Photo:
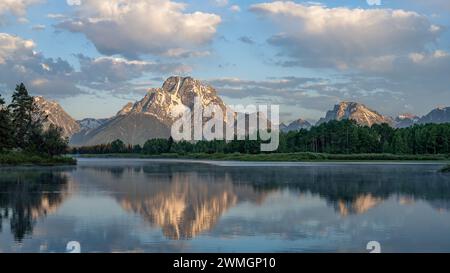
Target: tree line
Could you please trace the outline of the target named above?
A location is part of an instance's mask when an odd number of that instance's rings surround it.
[[[435,124],[417,125],[407,128],[393,128],[387,124],[376,124],[371,127],[359,125],[353,120],[342,120],[340,121],[332,121],[315,126],[308,130],[303,129],[286,133],[280,133],[280,144],[277,153],[307,152],[337,154],[355,154],[378,153],[403,154],[450,154],[450,124]],[[143,146],[137,145],[126,145],[121,139],[108,144],[85,147],[73,148],[73,153],[88,154],[129,153],[139,153],[155,155],[167,153],[187,154],[192,153],[234,153],[257,154],[261,153],[260,148],[261,140],[234,140],[229,142],[220,140],[190,142],[184,141],[176,142],[170,139],[150,139]]]
[[[16,86],[15,90],[12,95],[10,104],[6,105],[5,100],[0,96],[0,152],[11,151],[15,151],[48,156],[53,156],[60,155],[68,151],[68,139],[63,138],[63,134],[62,129],[52,124],[45,126],[48,117],[39,108],[36,104],[33,97],[29,95],[27,88],[22,84]]]

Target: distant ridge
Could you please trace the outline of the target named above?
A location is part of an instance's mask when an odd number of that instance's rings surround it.
[[[308,129],[312,127],[311,123],[310,123],[307,121],[300,118],[292,122],[288,125],[282,124],[280,126],[280,131],[284,132],[297,131],[301,129]]]
[[[339,120],[348,119],[356,121],[358,124],[362,125],[371,126],[375,124],[379,124],[386,123],[392,125],[394,124],[393,120],[390,117],[384,116],[373,110],[369,108],[363,104],[355,102],[342,102],[336,105],[335,105],[334,109],[327,112],[325,117],[319,120],[317,124],[319,125],[323,123],[328,122],[332,120]]]

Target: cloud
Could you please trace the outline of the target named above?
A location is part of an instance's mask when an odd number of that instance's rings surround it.
[[[253,44],[255,43],[250,37],[246,36],[241,36],[238,40],[244,43],[249,44]]]
[[[27,6],[41,2],[43,1],[41,0],[2,0],[0,3],[0,14],[4,14],[9,12],[17,16],[24,16],[26,12]]]
[[[240,6],[236,5],[232,5],[230,8],[230,12],[231,11],[235,13],[240,12],[241,10]]]
[[[43,0],[1,0],[0,3],[0,22],[2,18],[1,16],[9,13],[15,16],[19,17],[20,21],[23,21],[27,19],[25,17],[28,6],[39,3],[43,2]]]
[[[56,96],[72,96],[82,92],[76,86],[71,78],[74,72],[70,64],[59,58],[55,59],[51,58],[46,58],[40,53],[36,52],[36,44],[31,40],[22,39],[21,37],[14,36],[4,33],[0,33],[0,83],[4,85],[11,90],[20,82],[26,83],[29,88],[38,94],[48,94]]]
[[[41,31],[46,29],[46,26],[42,24],[38,24],[33,26],[32,27],[31,29],[35,31]]]
[[[49,13],[48,15],[47,13],[47,18],[52,19],[58,19],[56,20],[66,19],[67,17],[66,15],[57,13]]]
[[[275,2],[252,5],[251,10],[264,18],[271,18],[281,30],[267,40],[270,44],[281,49],[272,63],[288,67],[303,67],[315,69],[327,69],[335,73],[334,79],[325,81],[327,84],[315,85],[313,89],[321,98],[360,101],[369,105],[374,105],[376,109],[385,114],[396,115],[402,112],[413,112],[420,115],[425,114],[443,101],[447,101],[450,90],[450,52],[439,48],[440,39],[446,27],[434,24],[425,16],[411,11],[387,9],[366,9],[330,8],[324,6],[298,4],[287,1]],[[449,3],[436,0],[435,5],[441,4]],[[308,97],[310,101],[317,99]]]
[[[75,13],[71,19],[65,20],[57,24],[57,28],[82,33],[95,45],[99,52],[108,55],[121,54],[119,55],[135,58],[141,54],[167,55],[169,51],[181,48],[187,51],[197,51],[201,47],[206,46],[213,38],[221,21],[220,16],[214,14],[197,11],[189,13],[185,12],[187,4],[164,0],[113,0],[109,1],[97,0],[84,0],[80,6],[74,7]]]
[[[223,7],[228,5],[229,1],[228,3],[228,0],[214,0],[215,5],[220,6],[218,7]]]
[[[297,105],[306,109],[317,110],[325,110],[338,101],[337,97],[327,93],[322,94],[318,91],[325,89],[328,84],[332,84],[328,80],[320,78],[296,77],[292,76],[290,77],[270,78],[258,81],[254,80],[246,80],[238,78],[221,78],[209,80],[208,83],[217,88],[219,94],[229,98],[240,99],[249,98],[263,100],[265,99],[274,103],[278,103],[284,105]]]
[[[443,27],[431,23],[426,17],[414,12],[386,9],[353,9],[341,7],[337,8],[328,8],[324,6],[309,6],[287,1],[281,2],[276,2],[257,4],[251,7],[252,11],[264,17],[271,18],[280,26],[281,32],[269,38],[268,42],[272,45],[281,48],[280,57],[288,58],[285,65],[300,65],[310,67],[319,67],[345,69],[355,68],[360,69],[370,68],[373,63],[385,63],[397,56],[403,56],[415,51],[423,51],[431,44],[435,43],[443,31]]]
[[[80,6],[82,3],[82,1],[80,0],[67,0],[66,3],[70,6]]]
[[[367,0],[367,4],[372,6],[375,5],[379,5],[377,6],[381,5],[381,0]]]
[[[181,48],[174,48],[166,51],[163,55],[168,57],[175,58],[187,58],[202,57],[209,56],[211,53],[208,51],[192,51]]]
[[[174,63],[172,64],[163,64],[145,61],[128,60],[123,58],[111,57],[106,57],[90,58],[80,54],[77,57],[80,63],[80,71],[77,75],[77,78],[80,84],[89,88],[98,90],[107,91],[109,90],[115,93],[131,93],[135,91],[137,86],[133,81],[149,74],[175,74],[179,75],[189,73],[192,69],[188,66]],[[142,91],[149,87],[143,87],[138,91]]]
[[[77,70],[68,62],[59,58],[47,58],[41,53],[37,52],[35,42],[5,33],[0,33],[0,84],[6,86],[7,90],[13,90],[16,84],[24,81],[33,95],[43,95],[55,98],[72,97],[81,94],[102,91],[116,95],[121,94],[128,94],[139,91],[143,91],[146,87],[136,83],[141,77],[170,74],[183,74],[191,71],[190,67],[182,64],[174,63],[161,63],[145,61],[137,61],[114,57],[106,57],[90,58],[83,55],[76,55],[80,68]]]

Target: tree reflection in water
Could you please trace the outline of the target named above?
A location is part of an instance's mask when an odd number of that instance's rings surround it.
[[[67,186],[68,184],[68,178],[65,173],[51,170],[45,171],[38,171],[34,169],[24,169],[22,170],[4,170],[0,171],[0,231],[4,230],[4,226],[9,220],[10,229],[13,234],[16,241],[20,242],[28,235],[32,234],[34,225],[38,219],[47,215],[53,212],[61,205],[68,194]]]
[[[363,214],[393,196],[397,196],[400,203],[406,204],[418,200],[424,200],[437,210],[450,208],[450,182],[448,178],[437,173],[412,166],[345,166],[283,167],[243,167],[237,166],[229,167],[204,164],[168,163],[153,162],[149,164],[124,166],[87,166],[78,169],[78,173],[86,180],[108,190],[125,210],[139,215],[153,225],[159,226],[166,237],[175,240],[190,239],[213,228],[227,210],[242,202],[261,203],[272,193],[286,189],[295,195],[310,194],[323,198],[339,215]]]

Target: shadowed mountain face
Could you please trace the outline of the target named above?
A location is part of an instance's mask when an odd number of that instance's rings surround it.
[[[307,129],[311,128],[312,125],[307,121],[302,119],[299,119],[292,122],[288,125],[283,124],[281,125],[280,126],[280,131],[284,132],[297,131],[301,129]]]
[[[412,126],[416,124],[428,124],[430,123],[435,124],[450,123],[450,107],[440,107],[435,109],[434,109],[429,113],[422,117],[419,117],[411,114],[407,114],[401,115],[396,118],[396,128],[403,128]]]
[[[59,127],[63,129],[63,136],[69,138],[76,133],[80,131],[80,126],[77,121],[73,119],[70,115],[66,113],[62,107],[57,103],[53,101],[46,101],[43,97],[34,97],[34,101],[38,108],[42,111],[47,115],[47,121],[44,127],[48,127],[51,123],[52,124]]]
[[[417,122],[421,124],[432,123],[439,123],[437,124],[444,123],[449,123],[450,121],[450,107],[440,107],[433,110],[428,114],[422,117],[422,118]]]
[[[68,186],[68,178],[65,173],[56,171],[45,171],[24,170],[20,171],[0,171],[0,233],[5,224],[9,222],[10,229],[14,236],[15,240],[20,241],[25,237],[32,234],[35,223],[40,219],[55,212],[69,195]]]
[[[109,143],[115,140],[120,139],[128,144],[138,144],[143,145],[148,139],[157,138],[169,138],[170,134],[170,127],[151,116],[149,116],[144,113],[129,113],[131,114],[116,116],[104,124],[92,130],[82,133],[74,135],[69,143],[74,146],[79,146],[83,145],[87,146],[101,144]]]
[[[333,110],[327,112],[326,116],[318,121],[318,124],[324,123],[333,120],[339,120],[348,119],[356,121],[358,124],[362,125],[371,126],[375,124],[380,124],[385,123],[393,125],[393,122],[391,118],[384,116],[360,103],[352,102],[342,102],[335,106]]]

